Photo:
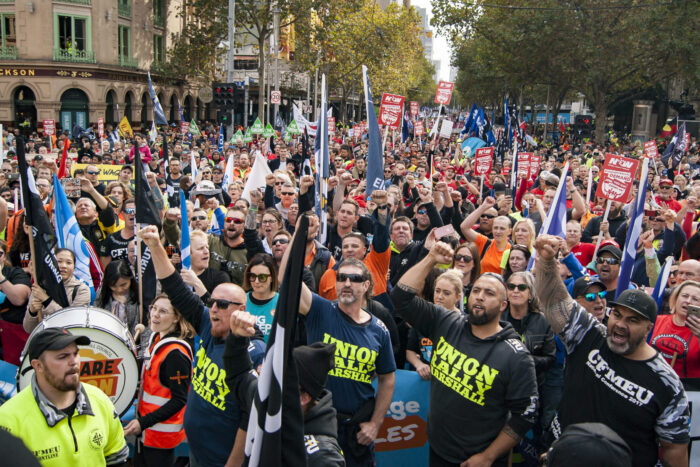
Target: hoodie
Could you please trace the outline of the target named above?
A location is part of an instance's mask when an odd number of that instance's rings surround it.
[[[502,330],[486,339],[480,339],[474,335],[468,318],[425,301],[399,286],[393,289],[392,295],[395,311],[424,336],[432,340],[430,409],[428,419],[428,437],[431,447],[440,457],[449,462],[460,463],[487,448],[506,425],[522,437],[534,423],[537,410],[538,395],[533,359],[517,333],[509,323],[501,321]]]

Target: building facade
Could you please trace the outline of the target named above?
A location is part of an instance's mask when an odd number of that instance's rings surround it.
[[[58,129],[69,130],[77,123],[84,128],[103,117],[106,124],[114,123],[126,116],[135,128],[146,128],[153,118],[152,105],[148,90],[147,71],[151,72],[152,80],[169,122],[179,121],[178,100],[186,120],[203,116],[208,109],[197,97],[197,89],[183,79],[166,77],[158,72],[164,61],[171,36],[182,30],[184,20],[178,14],[183,0],[0,0],[0,124],[26,130],[41,130],[43,119],[53,119]]]

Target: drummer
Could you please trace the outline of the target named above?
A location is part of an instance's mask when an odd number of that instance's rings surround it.
[[[66,291],[66,295],[70,306],[90,306],[91,296],[90,290],[86,284],[75,277],[73,273],[75,266],[75,255],[71,250],[61,248],[56,250],[56,257],[63,284]],[[61,305],[56,302],[35,282],[32,288],[32,293],[30,297],[29,306],[23,320],[23,325],[26,332],[31,333],[41,320],[51,314],[62,309]]]
[[[0,428],[22,439],[27,448],[36,455],[42,466],[90,465],[97,466],[124,464],[129,454],[120,420],[116,415],[113,403],[102,391],[93,385],[79,383],[80,359],[77,345],[90,345],[90,339],[86,336],[77,336],[62,328],[48,328],[36,334],[31,340],[27,350],[28,356],[35,373],[29,385],[0,407]]]

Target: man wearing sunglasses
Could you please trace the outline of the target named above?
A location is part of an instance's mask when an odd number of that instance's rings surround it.
[[[234,310],[245,310],[246,294],[240,286],[230,283],[219,284],[211,293],[211,306],[206,306],[186,285],[168,257],[155,226],[149,226],[138,232],[151,251],[156,275],[172,304],[195,329],[200,339],[200,346],[193,372],[192,384],[189,393],[184,418],[184,427],[190,446],[191,465],[208,466],[224,466],[230,458],[239,462],[243,459],[243,443],[234,444],[241,419],[241,409],[234,395],[230,391],[225,381],[226,375],[223,363],[225,340],[230,332],[230,317]],[[259,338],[251,341],[254,345],[249,351],[254,368],[260,364],[264,355],[264,345],[261,332]]]
[[[224,221],[224,225],[221,234],[217,235],[213,233],[209,235],[209,249],[210,253],[209,266],[211,269],[227,272],[231,277],[233,283],[239,285],[243,285],[243,274],[248,261],[247,256],[247,250],[244,243],[243,235],[245,218],[245,214],[243,210],[236,207],[228,208]]]
[[[600,247],[596,261],[596,268],[600,281],[605,285],[608,295],[614,298],[616,295],[617,284],[619,276],[622,254],[621,250],[613,244],[608,244]]]
[[[576,302],[580,305],[598,321],[604,323],[607,321],[606,313],[607,299],[607,291],[604,283],[597,278],[586,275],[577,279],[574,283],[573,287],[572,296]]]

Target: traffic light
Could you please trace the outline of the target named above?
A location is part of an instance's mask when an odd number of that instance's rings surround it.
[[[595,127],[593,121],[593,117],[589,115],[576,115],[574,122],[574,129],[578,131],[581,135],[587,137],[591,135]]]
[[[212,87],[213,89],[213,102],[218,111],[230,111],[235,107],[236,87],[234,83],[214,83]]]

